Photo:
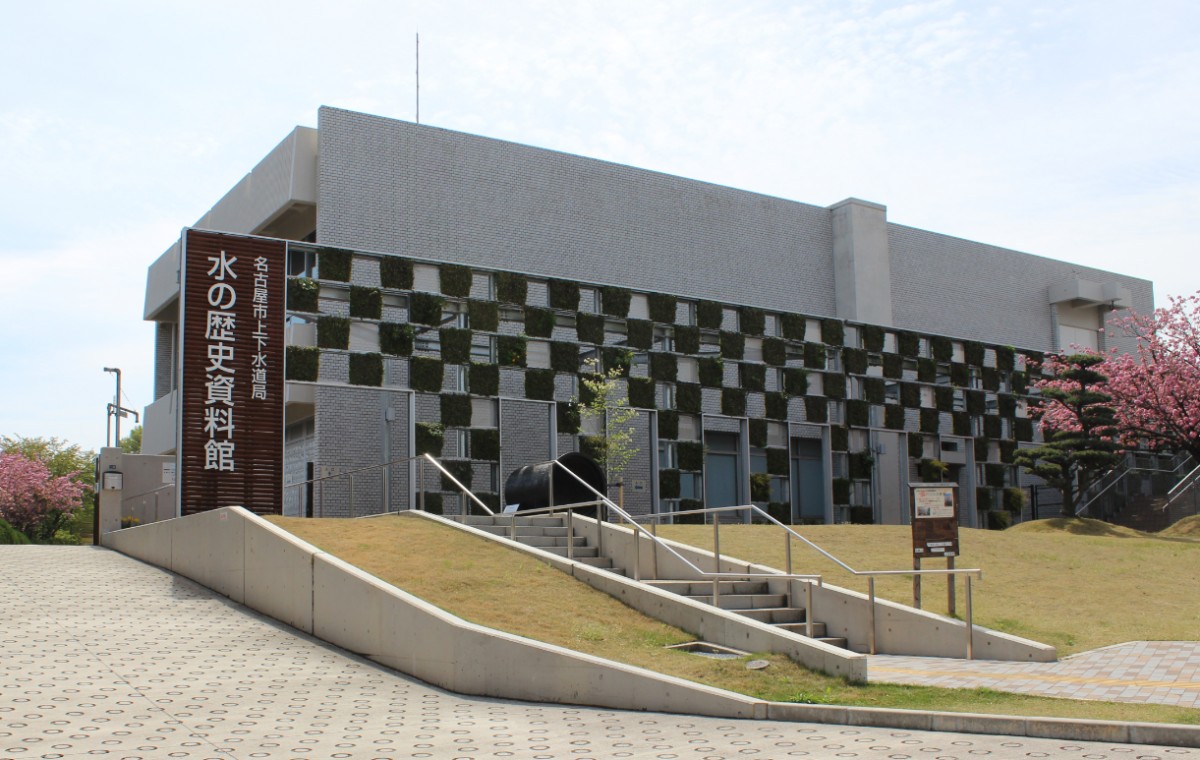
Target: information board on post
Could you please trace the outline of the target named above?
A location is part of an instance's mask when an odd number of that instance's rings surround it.
[[[957,491],[957,484],[936,483],[910,483],[910,510],[914,560],[936,557],[955,557],[959,555],[959,521]]]

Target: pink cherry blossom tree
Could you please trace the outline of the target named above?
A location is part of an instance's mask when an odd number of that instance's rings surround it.
[[[88,487],[70,475],[54,476],[43,462],[14,453],[0,455],[0,517],[36,543],[53,542],[56,534],[82,504],[83,497]]]
[[[1169,306],[1157,309],[1151,316],[1133,314],[1117,322],[1116,328],[1139,340],[1137,351],[1131,354],[1112,352],[1098,369],[1108,378],[1105,388],[1117,413],[1117,423],[1125,444],[1186,451],[1200,461],[1200,294],[1184,298],[1172,297]]]

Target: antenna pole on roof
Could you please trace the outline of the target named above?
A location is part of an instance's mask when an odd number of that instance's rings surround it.
[[[419,76],[420,72],[419,59],[419,31],[416,35],[416,117],[415,121],[418,125],[420,122],[420,97]]]

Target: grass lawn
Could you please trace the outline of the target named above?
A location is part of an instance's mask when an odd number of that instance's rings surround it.
[[[471,622],[648,669],[769,700],[882,707],[1159,722],[1200,723],[1200,711],[1170,707],[1062,700],[1009,694],[985,689],[949,689],[878,684],[856,685],[806,670],[780,655],[754,655],[772,662],[766,670],[747,671],[744,661],[715,660],[664,649],[666,645],[694,640],[687,632],[660,623],[526,555],[425,520],[389,517],[363,520],[276,518],[268,519],[305,540],[378,577]]]

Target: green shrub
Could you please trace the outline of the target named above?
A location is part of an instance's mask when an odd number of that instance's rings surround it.
[[[937,364],[934,360],[926,358],[919,358],[917,361],[917,378],[919,382],[932,384],[937,381]]]
[[[648,320],[630,319],[627,322],[627,345],[631,348],[646,350],[651,348],[653,344],[654,334],[654,323]]]
[[[443,495],[437,492],[423,492],[424,511],[431,514],[442,515],[444,510]],[[421,503],[419,499],[418,503]]]
[[[849,511],[849,519],[851,524],[874,524],[873,508],[868,506],[852,506]]]
[[[606,372],[615,372],[622,376],[628,376],[632,360],[632,354],[628,349],[618,346],[607,346],[602,349],[601,354],[603,362],[603,366]]]
[[[470,490],[473,479],[473,467],[471,461],[458,460],[442,462],[444,469],[452,476],[466,489]],[[460,487],[441,473],[441,490],[456,493],[461,493]]]
[[[678,412],[671,410],[661,410],[657,416],[657,428],[659,439],[673,440],[678,438],[679,422],[679,417]]]
[[[971,435],[971,420],[970,415],[965,412],[954,412],[952,415],[952,434],[958,436],[967,436]]]
[[[830,427],[830,440],[831,450],[836,451],[844,451],[848,450],[849,444],[849,432],[847,428],[843,427]]]
[[[13,527],[4,519],[0,519],[0,545],[23,545],[28,544],[31,542],[25,534]]]
[[[999,510],[989,510],[987,513],[987,527],[991,530],[1004,530],[1010,527],[1012,523],[1012,515],[1007,512]]]
[[[868,427],[870,423],[870,405],[867,401],[861,400],[848,400],[846,408],[846,418],[847,424],[853,427]]]
[[[697,441],[682,441],[677,444],[678,461],[680,469],[685,471],[698,472],[702,470],[704,465],[704,449],[703,444]]]
[[[784,338],[789,340],[798,341],[804,341],[806,332],[807,320],[803,315],[786,313],[781,316],[781,325]]]
[[[817,343],[804,343],[804,361],[806,369],[817,370],[823,370],[826,366],[827,356],[825,346]]]
[[[889,353],[882,356],[883,370],[884,377],[891,379],[899,379],[903,377],[903,358],[898,354],[893,354]]]
[[[574,434],[578,432],[581,426],[581,417],[579,403],[572,401],[558,401],[556,405],[557,429],[560,434]]]
[[[1025,394],[1027,390],[1027,385],[1028,381],[1026,373],[1013,371],[1010,376],[1010,384],[1012,392],[1016,394]]]
[[[999,463],[989,463],[985,464],[986,484],[996,488],[1004,488],[1007,484],[1007,474],[1009,466]]]
[[[525,366],[526,362],[527,346],[526,337],[522,336],[514,336],[502,335],[497,338],[498,361],[501,366]]]
[[[527,299],[528,282],[525,276],[517,273],[499,272],[495,275],[496,292],[497,300],[502,303],[512,304],[524,306]]]
[[[908,457],[916,459],[921,459],[924,455],[924,444],[925,440],[923,436],[911,432],[907,437]]]
[[[319,311],[319,284],[316,280],[308,278],[290,278],[287,282],[286,305],[287,309],[292,311],[314,313]]]
[[[656,409],[655,381],[649,378],[631,377],[628,380],[628,397],[630,406],[641,409]]]
[[[913,358],[918,356],[920,347],[920,337],[914,333],[907,331],[897,331],[896,335],[897,341],[897,352],[903,356]]]
[[[414,292],[409,295],[409,321],[414,323],[433,326],[441,325],[443,314],[444,298],[439,295],[421,292]]]
[[[754,307],[743,306],[739,310],[739,331],[744,334],[759,336],[765,331],[765,315],[762,310]]]
[[[940,336],[934,336],[930,338],[930,348],[934,360],[938,362],[950,362],[953,357],[953,346],[952,342],[948,337]]]
[[[921,395],[920,386],[914,383],[905,382],[900,384],[900,397],[901,405],[907,408],[919,408],[921,405]]]
[[[531,306],[526,306],[524,313],[524,320],[525,332],[530,336],[547,338],[552,336],[556,320],[554,312],[549,309]]]
[[[696,304],[696,313],[697,323],[699,327],[707,329],[720,329],[722,325],[724,316],[724,308],[722,304],[713,301],[701,300]]]
[[[380,348],[382,353],[395,356],[408,356],[412,354],[414,342],[414,331],[411,325],[404,323],[395,323],[385,322],[380,324],[379,329]]]
[[[765,374],[766,366],[758,364],[740,364],[739,368],[740,384],[742,388],[748,391],[760,392],[764,390],[765,386]]]
[[[721,331],[719,335],[719,341],[721,356],[726,359],[741,360],[744,356],[745,340],[745,336],[740,333],[725,331]]]
[[[468,302],[468,317],[469,325],[472,329],[484,332],[496,332],[499,328],[499,311],[498,304],[492,301],[472,300]]]
[[[675,524],[705,524],[705,514],[686,514],[681,516],[673,518]],[[697,499],[680,499],[678,512],[689,512],[695,510],[699,510],[704,508],[702,500]]]
[[[967,413],[974,416],[982,415],[986,413],[986,397],[983,391],[965,390],[966,408]]]
[[[864,396],[867,401],[873,404],[883,404],[886,399],[886,384],[882,378],[874,377],[866,377],[862,381]]]
[[[983,367],[985,351],[983,345],[976,341],[964,341],[963,345],[965,362],[969,365],[976,367]]]
[[[349,342],[350,322],[348,318],[332,316],[322,316],[317,321],[317,338],[318,346],[323,348],[348,350]]]
[[[744,417],[746,410],[746,391],[739,388],[721,388],[721,414],[725,414],[728,417]]]
[[[990,442],[988,438],[984,436],[979,436],[974,439],[973,451],[975,460],[978,464],[988,460],[990,452]]]
[[[769,336],[762,339],[762,345],[763,361],[767,364],[773,366],[780,367],[785,365],[787,361],[787,342],[779,338]]]
[[[674,348],[677,353],[686,354],[698,354],[700,349],[699,328],[691,326],[683,326],[681,325],[674,328]]]
[[[451,297],[464,298],[470,294],[473,279],[471,269],[466,266],[451,264],[441,264],[439,268],[440,289],[443,294]]]
[[[1016,414],[1016,398],[1009,394],[999,394],[997,397],[997,408],[999,416],[1011,418]]]
[[[846,348],[843,352],[842,357],[845,370],[848,374],[861,375],[866,374],[868,366],[868,355],[865,350],[857,348]]]
[[[766,419],[751,418],[748,425],[749,437],[749,443],[751,447],[762,448],[766,447],[768,439],[768,428]]]
[[[995,346],[996,368],[1003,372],[1009,372],[1013,370],[1015,363],[1015,349],[1011,346]]]
[[[835,478],[832,480],[833,502],[837,505],[849,505],[850,499],[851,483],[849,479],[843,478]]]
[[[605,436],[601,435],[581,435],[579,438],[579,452],[598,462],[606,460],[607,444],[607,440]]]
[[[442,426],[449,428],[465,428],[471,425],[473,413],[473,405],[471,397],[465,394],[442,393],[439,399]]]
[[[319,371],[319,359],[320,351],[317,347],[287,346],[285,357],[285,377],[289,380],[314,382],[318,379]]]
[[[443,362],[439,359],[418,356],[410,358],[410,386],[413,390],[427,392],[440,392],[443,386],[444,370]]]
[[[694,383],[676,383],[676,407],[680,412],[692,414],[700,414],[702,407],[702,400],[701,385]]]
[[[792,524],[793,520],[791,512],[791,505],[787,502],[768,502],[767,511],[770,516],[779,522],[788,525]]]
[[[805,398],[806,419],[810,422],[815,423],[826,423],[828,420],[828,409],[827,400],[821,397],[810,397]]]
[[[925,433],[937,434],[940,429],[940,412],[935,409],[924,408],[920,410],[920,430]]]
[[[982,368],[982,385],[985,390],[992,391],[998,391],[1000,384],[1000,374],[996,369],[988,367]]]
[[[705,387],[721,387],[724,382],[724,364],[722,359],[718,357],[701,357],[698,361],[698,376],[701,385]]]
[[[603,315],[579,312],[576,316],[576,331],[579,342],[599,345],[603,345],[605,336],[605,321]]]
[[[379,289],[354,285],[350,286],[349,312],[351,317],[378,320],[382,315],[382,293]]]
[[[841,399],[845,398],[846,394],[846,376],[840,373],[823,373],[822,380],[823,395],[828,398]]]
[[[555,372],[551,369],[527,369],[524,374],[525,395],[527,399],[553,401],[555,388]]]
[[[580,365],[580,354],[579,345],[573,342],[552,341],[550,345],[550,358],[551,368],[556,371],[574,373],[578,372]]]
[[[869,449],[850,453],[847,458],[848,462],[848,473],[851,480],[862,480],[869,479],[873,470],[875,460]]]
[[[410,260],[394,256],[385,256],[380,261],[380,276],[382,286],[386,288],[406,290],[411,290],[413,285],[413,264]]]
[[[773,447],[766,449],[767,461],[767,470],[769,474],[780,476],[787,476],[790,472],[790,465],[787,448]]]
[[[949,386],[935,386],[935,393],[936,407],[939,411],[950,412],[954,411],[954,398],[955,392],[953,388]]]
[[[893,430],[903,430],[905,427],[905,412],[903,407],[896,405],[887,405],[885,408],[885,418],[884,423],[886,428]]]
[[[751,502],[765,502],[769,500],[770,496],[770,475],[766,473],[752,473],[750,477],[751,493]]]
[[[468,385],[470,392],[475,395],[493,397],[499,395],[499,366],[494,364],[471,363],[468,368]]]
[[[547,281],[550,308],[569,311],[577,311],[580,299],[580,288],[578,283],[574,281],[556,279],[552,279]]]
[[[441,456],[444,445],[444,428],[440,423],[418,422],[415,425],[415,447],[417,455],[428,454],[437,457]]]
[[[965,388],[970,385],[970,372],[968,366],[962,363],[955,362],[950,365],[951,370],[950,374],[951,384],[957,387]]]
[[[651,352],[649,355],[649,373],[652,378],[661,382],[676,382],[678,369],[677,357],[673,354],[658,352]]]
[[[383,370],[382,355],[378,353],[354,353],[349,355],[349,384],[369,386],[381,386],[383,381]]]
[[[671,469],[663,469],[659,471],[659,497],[665,499],[677,499],[680,495],[680,474],[679,470]]]
[[[882,327],[874,325],[864,325],[859,328],[861,336],[862,347],[868,351],[873,352],[882,352],[885,338],[885,332]]]
[[[789,367],[784,370],[784,389],[789,394],[797,396],[802,396],[807,394],[808,390],[808,371],[804,369],[800,368]]]
[[[1026,505],[1026,495],[1024,489],[1017,487],[1006,487],[1003,492],[1003,506],[1006,511],[1015,514],[1020,514]]]
[[[976,487],[976,508],[980,510],[987,510],[991,508],[993,504],[993,496],[990,488],[982,487]]]
[[[983,415],[983,425],[984,435],[993,439],[998,439],[1002,437],[1002,426],[1000,417],[993,415]]]
[[[600,286],[602,313],[609,316],[623,318],[628,316],[632,295],[630,289],[614,286]]]
[[[1014,462],[1014,456],[1017,449],[1017,443],[1013,440],[1000,440],[998,443],[1000,451],[1000,459],[1002,463],[1011,464]]]
[[[778,392],[768,392],[764,394],[765,409],[764,413],[767,418],[777,420],[786,420],[788,417],[788,400],[785,394]]]
[[[655,322],[669,324],[674,324],[677,313],[677,300],[675,296],[661,293],[649,293],[648,298],[648,308],[650,319]]]
[[[439,329],[439,336],[442,360],[451,364],[467,364],[470,359],[473,336],[471,331],[467,329],[448,327]]]
[[[918,464],[918,474],[922,482],[931,483],[944,482],[946,476],[949,470],[949,466],[943,461],[936,459],[922,459]]]
[[[844,325],[842,321],[830,318],[821,319],[820,325],[822,342],[827,345],[840,346],[844,343]]]
[[[337,249],[326,249],[319,252],[318,257],[318,272],[321,279],[333,281],[349,282],[351,274],[352,255],[350,251]]]

